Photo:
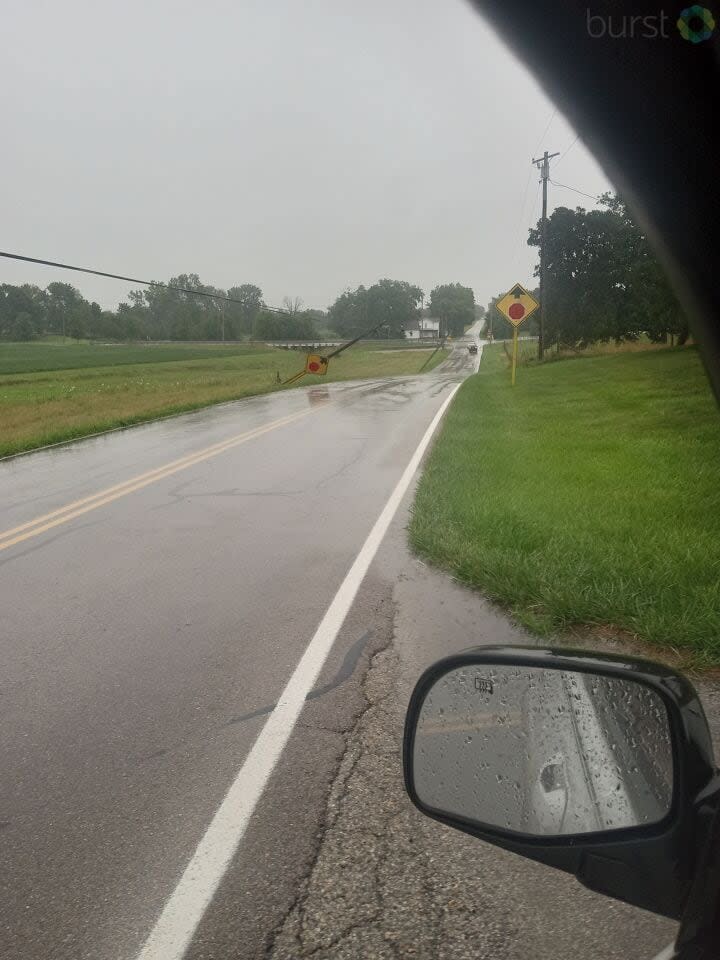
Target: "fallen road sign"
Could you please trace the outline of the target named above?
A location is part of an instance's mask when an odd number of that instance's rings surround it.
[[[305,372],[308,374],[319,375],[324,375],[327,373],[328,365],[328,359],[319,355],[309,354],[306,358]]]

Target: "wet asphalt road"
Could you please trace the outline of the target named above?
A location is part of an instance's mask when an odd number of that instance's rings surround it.
[[[329,385],[245,400],[0,463],[0,629],[4,653],[0,685],[0,845],[0,937],[3,958],[133,958],[142,945],[348,569],[433,417],[454,384],[472,370],[473,362],[462,347],[446,364],[424,377]],[[387,642],[393,629],[388,577],[375,578],[371,569],[269,785],[247,835],[191,946],[189,957],[264,957],[274,930],[288,912],[322,833],[326,793],[346,746],[346,735],[363,707],[359,666]]]

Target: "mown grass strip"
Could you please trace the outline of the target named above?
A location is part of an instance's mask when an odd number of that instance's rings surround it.
[[[699,663],[720,663],[720,416],[694,348],[568,360],[520,368],[516,388],[511,390],[503,348],[498,344],[484,354],[479,375],[468,380],[459,391],[419,486],[410,529],[414,550],[511,610],[520,622],[544,637],[575,624],[608,624],[658,645],[685,648]]]

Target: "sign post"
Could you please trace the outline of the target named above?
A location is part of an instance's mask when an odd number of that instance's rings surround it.
[[[539,308],[539,303],[521,284],[517,284],[496,303],[497,310],[513,325],[513,340],[511,385],[515,386],[518,349],[518,327],[533,313]]]

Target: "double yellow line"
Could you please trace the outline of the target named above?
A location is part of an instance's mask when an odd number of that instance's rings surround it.
[[[0,533],[0,551],[32,538],[85,514],[183,470],[214,457],[246,442],[319,411],[320,407],[315,407],[276,420],[205,448],[91,495],[73,502],[18,526]]]

